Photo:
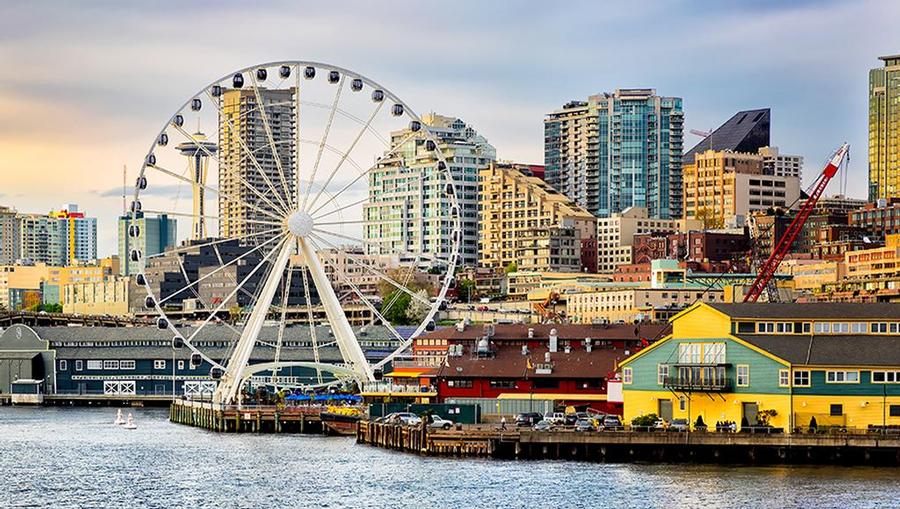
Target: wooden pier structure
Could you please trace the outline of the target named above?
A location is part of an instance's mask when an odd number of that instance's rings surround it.
[[[568,431],[539,432],[528,429],[501,430],[486,425],[460,427],[450,430],[437,430],[423,427],[361,421],[357,430],[357,443],[427,456],[480,457],[515,459],[562,459],[599,462],[637,462],[763,464],[869,464],[900,466],[900,436],[874,434],[784,434],[649,432],[621,431],[580,432]]]
[[[320,415],[324,407],[316,406],[251,406],[221,405],[210,402],[179,399],[172,402],[170,409],[170,422],[197,427],[217,432],[288,433],[324,434],[326,430],[321,420]]]

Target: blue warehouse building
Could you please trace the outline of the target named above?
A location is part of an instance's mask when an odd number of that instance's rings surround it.
[[[197,366],[191,366],[191,350],[187,347],[173,349],[171,333],[151,326],[119,327],[31,327],[16,323],[0,333],[0,394],[10,394],[16,380],[36,380],[41,382],[40,391],[47,395],[64,395],[126,398],[133,396],[177,396],[206,397],[213,391],[216,383],[209,375],[212,366],[206,361]],[[224,324],[203,328],[191,342],[212,360],[225,363],[239,335],[236,329]],[[284,363],[315,360],[308,326],[289,326],[284,329],[279,361]],[[385,327],[369,326],[359,336],[364,350],[376,359],[400,343]],[[275,361],[278,327],[268,326],[261,331],[257,345],[250,360],[250,364]],[[318,349],[320,362],[339,364],[343,362],[329,327],[317,326],[316,337],[322,346]],[[277,374],[277,384],[310,383],[317,379],[317,373],[311,368],[285,366]],[[260,372],[250,382],[270,379],[271,372]],[[182,327],[178,330],[183,337],[190,338],[194,330],[190,327]],[[323,373],[324,380],[329,380],[329,374]]]

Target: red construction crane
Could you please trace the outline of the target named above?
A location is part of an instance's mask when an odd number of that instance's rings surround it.
[[[799,234],[823,192],[842,164],[849,151],[849,145],[845,142],[833,155],[822,172],[809,196],[779,241],[766,261],[759,270],[758,275],[743,299],[744,302],[755,302],[766,289],[768,284]]]

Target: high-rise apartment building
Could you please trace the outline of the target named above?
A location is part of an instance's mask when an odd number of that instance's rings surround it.
[[[655,89],[618,89],[614,92],[590,96],[587,101],[573,101],[564,105],[562,109],[549,113],[544,120],[545,180],[562,193],[574,199],[576,203],[599,217],[607,217],[631,207],[647,208],[651,217],[668,219],[681,217],[681,175],[683,140],[683,115],[681,98],[657,96]]]
[[[61,265],[71,264],[77,261],[87,261],[97,259],[97,219],[86,217],[84,213],[79,211],[77,204],[69,204],[63,210],[50,212],[50,217],[58,221],[58,231],[63,256]]]
[[[883,67],[870,69],[869,76],[869,201],[900,197],[900,55],[879,57],[884,63]]]
[[[19,240],[19,249],[17,260],[56,266],[62,266],[66,264],[66,248],[65,237],[61,231],[64,222],[43,214],[25,214],[19,213],[17,217]]]
[[[176,246],[177,230],[176,220],[165,215],[160,215],[156,217],[149,217],[139,212],[134,220],[130,214],[118,217],[118,249],[121,275],[129,275],[139,273],[142,263],[131,261],[130,252],[135,249],[140,251],[144,257],[156,255],[164,252],[167,248]],[[129,225],[137,225],[137,237],[129,236]]]
[[[0,265],[11,265],[19,256],[19,239],[17,215],[16,211],[8,207],[0,206]]]
[[[802,179],[803,157],[796,155],[780,154],[778,147],[761,147],[757,153],[763,157],[763,171],[765,175],[786,176],[797,177]]]
[[[424,129],[416,133],[404,129],[392,133],[391,146],[397,146],[396,150],[383,156],[369,175],[369,200],[364,207],[364,232],[367,254],[399,254],[402,261],[411,261],[419,253],[441,258],[448,258],[453,234],[451,203],[445,192],[447,182],[437,171],[438,162],[433,153],[426,148]],[[423,126],[438,140],[437,149],[441,151],[455,180],[462,229],[461,233],[459,265],[474,266],[478,261],[478,172],[496,159],[496,151],[492,145],[461,119],[432,114],[422,116]],[[421,258],[420,262],[427,265],[430,258]]]
[[[727,151],[706,151],[696,153],[694,159],[684,167],[684,201],[685,217],[700,219],[710,228],[720,228],[726,226],[742,226],[751,212],[765,210],[772,207],[790,208],[800,196],[800,178],[796,176],[786,176],[766,175],[764,169],[764,157],[760,155]]]
[[[582,241],[596,238],[596,217],[537,177],[531,176],[527,168],[508,164],[493,164],[479,172],[479,265],[483,267],[504,268],[515,263],[519,270],[576,272],[581,271],[580,246]],[[574,243],[576,263],[573,268],[571,248]]]
[[[274,212],[273,204],[280,206],[280,200],[286,202],[295,192],[295,111],[294,90],[272,90],[259,88],[258,93],[264,107],[259,107],[256,90],[252,87],[226,90],[220,98],[222,112],[219,119],[218,153],[219,165],[218,181],[220,192],[218,204],[221,219],[219,235],[223,237],[240,238],[242,245],[255,245],[275,237],[277,232],[266,233],[274,227],[253,221],[271,221],[269,217],[244,203],[252,204],[259,209]],[[272,150],[266,130],[263,112],[266,116],[277,151]],[[236,200],[228,200],[227,196],[234,196]],[[253,154],[253,159],[247,156],[248,151]],[[268,202],[259,196],[265,196]]]

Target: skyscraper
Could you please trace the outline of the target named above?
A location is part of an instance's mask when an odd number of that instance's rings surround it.
[[[61,229],[65,222],[43,214],[27,214],[19,213],[17,217],[19,244],[18,259],[35,263],[41,263],[54,266],[62,266],[66,264],[66,244]]]
[[[61,265],[68,265],[76,260],[87,261],[97,259],[97,219],[86,217],[84,213],[80,212],[76,204],[68,204],[63,210],[50,212],[50,217],[57,220],[62,256]]]
[[[218,200],[219,214],[221,218],[219,235],[223,237],[241,238],[241,245],[254,245],[273,238],[278,232],[264,233],[274,226],[252,222],[272,219],[257,209],[273,212],[282,202],[288,202],[295,191],[295,111],[293,90],[271,90],[250,88],[225,90],[220,99],[222,112],[219,119],[219,155],[218,182],[221,193]],[[267,120],[276,149],[272,151],[265,125]],[[257,98],[257,91],[264,108],[260,110]],[[226,196],[233,196],[239,200],[228,200]],[[245,205],[252,204],[256,209]]]
[[[163,215],[155,217],[148,217],[140,211],[134,221],[130,213],[118,218],[118,249],[120,264],[120,274],[125,275],[136,274],[141,269],[140,262],[130,261],[130,251],[137,248],[145,257],[156,255],[165,251],[167,247],[172,247],[176,246],[177,230],[176,220]],[[129,227],[132,223],[138,227],[137,236],[132,238],[129,234]]]
[[[377,163],[369,177],[369,201],[364,207],[364,233],[368,254],[401,254],[401,259],[414,258],[415,254],[422,253],[445,258],[449,256],[452,231],[450,204],[444,189],[446,181],[437,175],[437,159],[426,148],[424,130],[413,134],[408,128],[392,133],[392,146],[399,145],[392,153],[385,154]],[[438,140],[437,149],[443,153],[449,169],[455,178],[462,228],[459,263],[473,267],[478,262],[478,171],[496,159],[496,150],[486,139],[460,119],[433,114],[422,116],[422,124]]]
[[[19,251],[19,237],[17,215],[16,211],[7,207],[0,206],[0,265],[10,265],[14,263],[16,259],[20,257]]]
[[[770,146],[770,132],[771,114],[769,108],[751,110],[739,111],[684,154],[683,163],[686,165],[694,162],[694,155],[708,151],[726,151],[757,154],[761,148]]]
[[[590,96],[587,101],[571,101],[544,119],[546,181],[598,217],[607,217],[632,206],[646,207],[653,218],[677,218],[681,216],[681,167],[683,144],[683,122],[682,99],[675,97],[659,97],[654,89],[618,89],[614,92]]]
[[[880,57],[885,66],[869,70],[869,201],[900,197],[900,55]]]

